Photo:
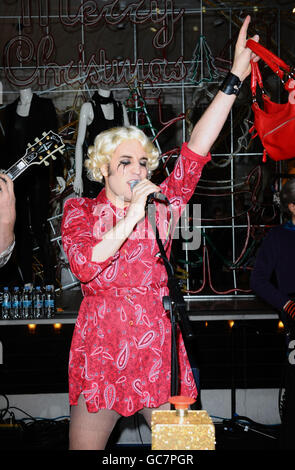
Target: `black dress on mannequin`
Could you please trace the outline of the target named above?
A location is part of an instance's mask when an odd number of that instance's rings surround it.
[[[34,238],[40,250],[40,259],[44,269],[44,284],[55,284],[55,272],[47,222],[49,207],[51,168],[44,165],[33,165],[14,181],[16,201],[16,222],[15,229],[17,262],[21,275],[23,283],[33,283],[33,256]],[[17,114],[18,99],[5,108],[4,124],[5,134],[5,149],[2,155],[1,166],[7,169],[24,155],[28,143],[33,144],[36,137],[41,138],[44,131],[57,131],[57,118],[55,109],[51,100],[39,97],[33,93],[29,114],[26,118]],[[58,161],[54,170],[55,174],[61,174],[62,163]]]
[[[112,92],[108,98],[100,96],[98,92],[94,92],[91,103],[93,108],[94,118],[92,122],[88,127],[85,141],[83,147],[83,162],[86,160],[89,146],[92,146],[97,135],[101,132],[110,128],[124,125],[123,104],[114,100]],[[103,187],[101,183],[90,180],[87,176],[87,172],[83,163],[83,169],[82,175],[83,181],[83,197],[95,198]],[[100,105],[113,103],[114,115],[113,119],[106,119],[101,107]]]

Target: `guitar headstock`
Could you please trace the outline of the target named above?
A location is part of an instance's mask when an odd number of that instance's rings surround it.
[[[42,138],[36,138],[34,144],[28,144],[25,155],[21,158],[26,162],[27,165],[31,165],[36,164],[41,165],[43,162],[45,165],[49,165],[48,159],[51,158],[55,160],[56,158],[55,153],[59,152],[63,153],[63,150],[65,146],[61,137],[52,131],[42,133]]]

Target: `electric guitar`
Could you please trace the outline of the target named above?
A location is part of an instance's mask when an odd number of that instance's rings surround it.
[[[49,164],[48,159],[51,158],[54,160],[56,159],[55,153],[58,152],[62,153],[65,146],[60,136],[52,131],[44,132],[41,139],[36,138],[34,144],[28,144],[26,151],[23,157],[21,158],[7,170],[4,170],[3,173],[7,174],[13,181],[28,168],[32,165],[40,165],[44,163],[47,167]]]

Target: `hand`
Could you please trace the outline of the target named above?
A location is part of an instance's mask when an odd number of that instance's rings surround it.
[[[12,180],[5,174],[0,173],[0,252],[2,252],[13,242],[14,236],[14,226],[16,217],[14,189]]]
[[[160,188],[147,179],[143,179],[133,188],[131,201],[126,215],[130,217],[135,218],[137,222],[142,219],[145,215],[145,209],[148,195],[160,191]]]
[[[235,48],[235,51],[233,65],[231,71],[234,75],[238,76],[242,82],[251,72],[251,67],[250,60],[256,61],[255,62],[259,60],[259,57],[246,47],[247,37],[247,32],[249,24],[251,20],[249,14],[244,21],[239,33]],[[260,37],[256,34],[252,39],[258,42]]]
[[[74,181],[73,186],[74,191],[77,195],[81,196],[83,192],[83,183],[82,178],[80,178],[76,177]]]

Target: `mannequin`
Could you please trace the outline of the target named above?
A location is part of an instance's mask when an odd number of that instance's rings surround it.
[[[86,197],[96,197],[102,186],[99,183],[89,180],[83,167],[84,158],[86,157],[88,147],[93,144],[95,138],[98,133],[109,128],[122,125],[129,126],[129,121],[126,109],[124,105],[118,102],[113,99],[111,91],[106,89],[100,89],[92,96],[92,102],[87,102],[83,104],[81,108],[76,146],[75,151],[75,164],[76,172],[73,187],[76,194],[80,196],[83,194]]]
[[[19,101],[17,105],[16,113],[20,116],[22,117],[26,117],[29,115],[32,98],[33,97],[33,93],[31,88],[28,88],[20,90]],[[66,183],[63,177],[59,176],[56,176],[58,187],[57,191],[60,193],[65,189]]]
[[[31,88],[27,88],[29,89],[24,89],[20,90],[19,102],[18,102],[16,111],[19,116],[26,117],[29,115],[30,108],[33,95]]]
[[[56,162],[52,162],[49,167],[33,165],[15,180],[16,214],[16,221],[15,230],[17,261],[22,281],[25,285],[33,283],[33,254],[34,238],[40,250],[40,260],[44,268],[44,284],[55,284],[55,273],[47,221],[49,209],[51,174],[62,175],[63,165],[60,157],[58,156]],[[5,148],[2,154],[6,160],[2,163],[3,167],[8,168],[20,158],[25,153],[28,143],[33,143],[36,137],[42,137],[42,133],[51,130],[57,133],[57,116],[52,100],[45,98],[40,98],[29,88],[19,90],[19,99],[6,106],[4,119],[5,139]],[[66,187],[62,177],[58,175],[58,185],[62,188]]]

